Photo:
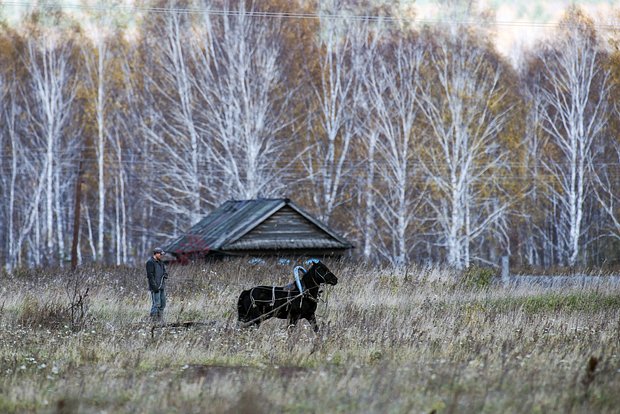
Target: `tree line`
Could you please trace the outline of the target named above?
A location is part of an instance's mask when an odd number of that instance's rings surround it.
[[[579,7],[568,7],[552,38],[524,51],[517,65],[496,51],[486,16],[473,16],[480,24],[464,23],[460,18],[414,27],[401,8],[356,1],[236,1],[210,0],[197,2],[154,2],[137,13],[112,9],[88,9],[92,31],[58,8],[33,9],[15,25],[0,25],[0,255],[7,271],[20,266],[62,265],[68,261],[119,264],[140,262],[153,246],[176,237],[227,199],[289,197],[355,243],[355,257],[402,267],[410,263],[446,263],[458,268],[499,263],[499,256],[510,255],[513,264],[524,266],[583,266],[612,264],[618,261],[620,172],[619,108],[620,59],[618,34],[600,28]]]

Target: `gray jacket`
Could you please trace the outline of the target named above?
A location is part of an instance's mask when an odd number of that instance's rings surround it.
[[[150,257],[146,263],[146,270],[148,283],[150,291],[155,292],[165,288],[165,280],[168,275],[163,261],[157,261],[154,257]]]

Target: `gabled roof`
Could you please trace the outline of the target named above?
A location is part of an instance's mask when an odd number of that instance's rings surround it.
[[[170,243],[163,249],[174,254],[206,253],[210,251],[275,250],[298,249],[351,249],[353,245],[288,199],[257,199],[255,200],[235,200],[227,201],[195,225],[183,235]]]

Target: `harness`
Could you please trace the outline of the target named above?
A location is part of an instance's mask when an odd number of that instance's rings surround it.
[[[288,305],[297,298],[305,296],[305,292],[300,293],[296,296],[290,297],[290,291],[287,297],[287,301],[283,304],[247,322],[244,322],[241,326],[245,327],[249,326],[255,322],[259,320],[265,319],[269,315]],[[252,307],[256,307],[255,302],[261,302],[254,300],[252,293],[250,296],[252,304]],[[272,307],[274,305],[275,299],[272,303]],[[275,292],[275,285],[272,290]],[[311,296],[310,299],[315,300]]]
[[[307,273],[306,269],[305,269],[301,266],[296,266],[293,271],[294,272],[295,280],[295,281],[300,292],[301,293],[303,293],[303,288],[300,279],[299,275],[299,271],[301,270],[305,273],[303,274]]]
[[[273,313],[274,313],[291,303],[298,298],[301,298],[300,306],[303,306],[303,299],[306,298],[318,304],[320,300],[317,293],[317,298],[307,295],[309,289],[315,288],[319,288],[321,283],[326,283],[325,274],[327,273],[321,274],[316,268],[314,271],[316,276],[321,278],[322,282],[317,282],[314,277],[312,279],[314,286],[304,289],[299,276],[299,270],[307,273],[306,269],[301,266],[296,266],[294,269],[295,283],[298,288],[300,293],[294,296],[291,296],[291,290],[286,289],[286,285],[283,289],[287,292],[286,301],[281,305],[249,321],[242,324],[242,326],[249,326],[258,320],[264,319]],[[259,286],[250,289],[250,299],[252,308],[257,307],[257,303],[268,303],[272,306],[275,306],[276,300],[276,286],[268,287]],[[271,300],[268,301],[255,299],[253,292],[256,289],[271,289]],[[305,262],[307,264],[317,263],[316,259],[311,259]]]

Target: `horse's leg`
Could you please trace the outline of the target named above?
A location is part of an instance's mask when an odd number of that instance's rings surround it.
[[[273,309],[269,306],[259,306],[258,308],[257,306],[257,311],[255,317],[254,316],[255,321],[254,323],[257,328],[263,322],[271,318],[271,314],[269,312]]]
[[[307,318],[307,319],[311,325],[315,333],[318,333],[319,329],[316,319],[315,315],[313,313],[312,315]]]
[[[291,328],[295,327],[300,317],[289,314],[287,318],[287,328]]]
[[[262,316],[262,308],[259,307],[254,305],[255,306],[251,307],[248,311],[248,313],[246,316],[246,323],[255,328],[258,328],[260,325],[264,320],[261,316]]]

